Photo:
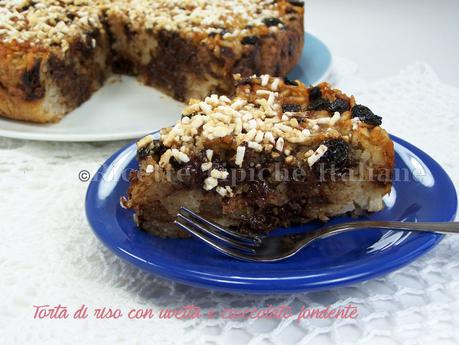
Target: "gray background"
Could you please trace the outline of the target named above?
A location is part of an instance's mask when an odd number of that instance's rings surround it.
[[[329,46],[334,54],[348,58],[359,65],[359,76],[368,80],[375,80],[396,74],[403,68],[417,61],[426,62],[436,71],[442,81],[459,87],[459,0],[313,0],[306,0],[306,17],[305,21],[306,29],[315,34]]]

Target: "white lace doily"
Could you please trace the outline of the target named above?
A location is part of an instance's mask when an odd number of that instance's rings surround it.
[[[104,160],[124,143],[118,142],[98,144],[46,143],[0,139],[0,189],[4,200],[0,210],[0,343],[5,344],[159,344],[294,344],[457,344],[459,340],[459,237],[449,236],[432,251],[407,267],[386,276],[363,283],[328,291],[280,296],[248,296],[209,291],[173,283],[143,272],[117,258],[96,239],[86,222],[84,211],[84,200],[87,184],[79,181],[78,172],[85,169],[93,174]],[[354,93],[360,103],[367,104],[376,112],[384,115],[384,127],[426,151],[442,165],[459,187],[459,89],[442,84],[431,69],[423,64],[416,64],[404,70],[397,76],[371,84],[354,78],[355,65],[338,58],[334,77],[338,86],[348,93]],[[359,307],[359,317],[354,320],[304,320],[298,326],[294,319],[237,321],[200,319],[185,321],[143,320],[98,320],[91,318],[84,320],[33,320],[33,305],[66,305],[72,310],[84,304],[91,308],[109,306],[125,310],[142,307],[160,308],[193,304],[202,308],[222,309],[226,307],[262,307],[268,305],[289,305],[296,311],[302,304],[310,307],[341,306],[350,303]]]

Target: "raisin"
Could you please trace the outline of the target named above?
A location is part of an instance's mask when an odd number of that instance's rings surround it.
[[[152,151],[152,154],[156,155],[159,157],[160,157],[167,151],[167,147],[162,144],[159,140],[155,140],[154,142],[154,146],[151,151]]]
[[[338,112],[341,114],[350,109],[350,105],[348,101],[341,99],[340,100],[339,98],[332,102],[331,102],[330,106],[328,110],[333,113]]]
[[[269,185],[263,180],[259,180],[257,179],[250,183],[249,186],[247,194],[249,195],[251,199],[254,203],[263,202],[271,191],[271,189]]]
[[[284,79],[284,83],[287,85],[294,86],[298,86],[298,83],[295,81],[291,80],[286,77]]]
[[[282,111],[285,112],[300,112],[301,110],[301,106],[297,104],[286,104],[282,105]]]
[[[330,106],[330,102],[322,98],[320,98],[313,100],[308,106],[308,110],[318,111],[319,110],[328,110]]]
[[[264,18],[263,21],[264,24],[269,27],[274,26],[276,26],[284,23],[279,19],[274,17],[270,17],[268,18]]]
[[[343,140],[339,139],[331,139],[323,142],[322,141],[322,145],[326,146],[327,150],[323,156],[319,160],[315,166],[317,170],[323,167],[325,172],[335,171],[336,172],[340,172],[348,165],[349,161],[350,148],[348,143]]]
[[[321,91],[319,87],[314,87],[309,90],[309,100],[311,101],[320,98],[322,95]]]
[[[191,160],[181,167],[180,171],[177,175],[183,184],[189,187],[201,186],[203,182],[207,176],[201,169],[202,160],[202,156],[198,156],[191,159]]]
[[[377,126],[381,125],[382,123],[382,117],[375,115],[368,107],[361,105],[355,105],[352,109],[352,116],[353,118],[357,117],[358,118],[363,122],[370,125]]]
[[[152,144],[146,146],[139,149],[137,153],[138,157],[140,158],[144,158],[148,156],[156,156],[157,158],[161,157],[166,151],[168,149],[158,140],[154,140]]]
[[[304,1],[300,0],[288,0],[289,3],[294,6],[300,7],[304,7]]]
[[[247,224],[249,228],[251,231],[260,232],[266,231],[267,227],[269,229],[268,220],[265,215],[260,214],[258,215],[254,215],[249,218],[247,222],[249,224]]]
[[[241,40],[241,44],[246,45],[254,45],[258,43],[259,42],[259,38],[256,36],[246,36]]]
[[[147,147],[144,147],[140,148],[137,152],[137,154],[138,158],[142,158],[141,159],[146,157],[150,155],[150,149]]]
[[[72,13],[68,11],[66,12],[66,16],[69,20],[73,21],[75,18],[76,17],[75,14]]]
[[[178,161],[175,157],[171,157],[169,161],[169,162],[174,170],[176,170],[176,171],[180,169],[182,165],[182,163]]]

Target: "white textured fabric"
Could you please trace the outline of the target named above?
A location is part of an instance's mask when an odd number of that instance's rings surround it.
[[[143,272],[117,258],[97,240],[88,226],[84,214],[84,199],[87,183],[79,182],[78,171],[87,170],[93,174],[104,160],[124,143],[120,142],[96,144],[47,143],[0,139],[0,189],[4,200],[0,209],[0,343],[5,344],[181,344],[346,344],[459,344],[459,237],[449,236],[431,252],[412,264],[392,274],[363,283],[328,291],[286,296],[243,296],[197,289],[164,280]],[[416,64],[406,69],[396,76],[370,85],[354,77],[355,65],[338,58],[333,78],[344,91],[355,94],[359,102],[368,105],[376,112],[384,116],[384,127],[429,153],[444,167],[458,187],[459,183],[459,90],[441,83],[428,65]],[[293,319],[281,321],[270,320],[230,321],[219,319],[210,320],[166,321],[155,319],[143,321],[119,320],[34,320],[32,305],[60,304],[75,308],[84,303],[91,308],[106,306],[117,308],[178,306],[192,304],[203,308],[246,307],[262,307],[268,305],[291,305],[296,311],[302,304],[311,307],[352,303],[359,307],[359,317],[354,320],[306,320],[297,325]]]

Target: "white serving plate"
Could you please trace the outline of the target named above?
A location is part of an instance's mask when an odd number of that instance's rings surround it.
[[[114,76],[83,105],[63,118],[58,124],[35,124],[0,118],[0,136],[19,139],[50,141],[85,142],[106,141],[138,138],[155,130],[173,124],[181,115],[184,104],[174,100],[153,88],[142,85],[133,78],[125,76]],[[332,59],[330,52],[326,45],[313,35],[305,33],[305,47],[301,58],[298,64],[288,76],[292,79],[298,79],[307,84],[313,84],[326,80],[331,71]]]

